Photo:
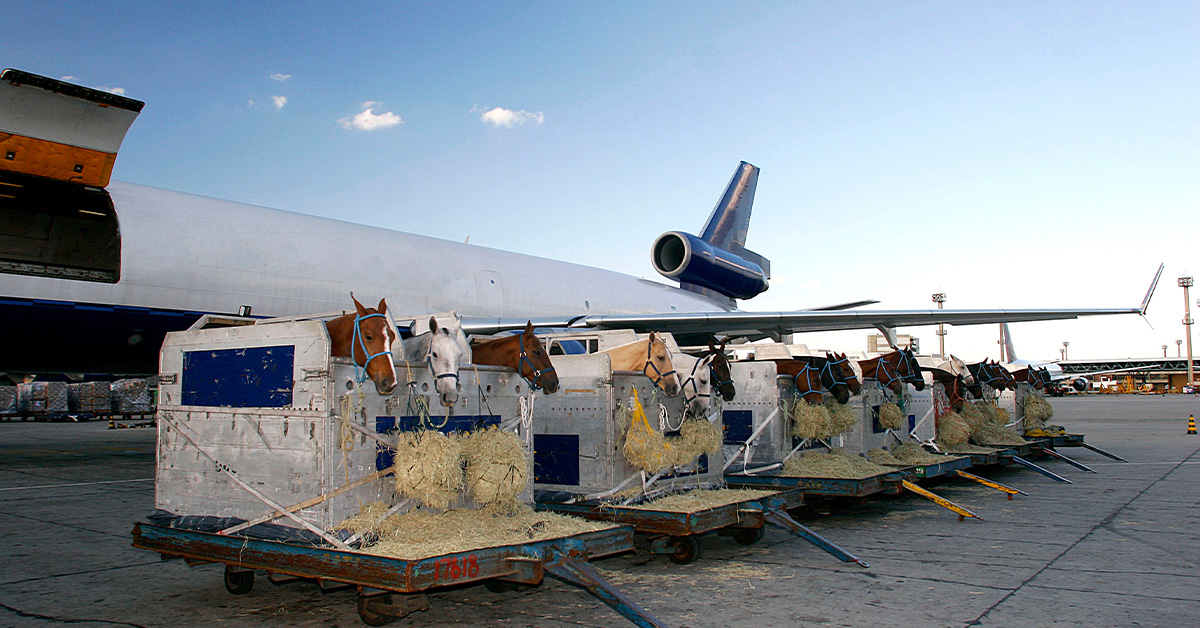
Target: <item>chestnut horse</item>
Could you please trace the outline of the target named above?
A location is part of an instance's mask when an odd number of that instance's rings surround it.
[[[986,360],[982,362],[968,365],[970,371],[977,383],[986,385],[997,391],[1001,391],[1007,388],[1015,389],[1015,381],[1010,373],[999,364],[990,360]],[[982,394],[978,395],[982,399]]]
[[[689,352],[691,356],[698,358],[712,358],[708,364],[711,374],[710,385],[716,388],[726,402],[734,401],[736,389],[732,379],[730,363],[724,351],[727,339],[722,341],[720,345],[715,345],[710,339],[707,351]]]
[[[522,333],[472,344],[472,364],[500,366],[512,368],[528,382],[532,390],[544,390],[546,394],[553,394],[557,391],[559,383],[558,377],[542,342],[534,333],[531,321]]]
[[[665,343],[654,331],[650,333],[649,338],[622,345],[598,353],[610,355],[610,362],[612,370],[627,370],[640,371],[652,380],[655,386],[669,396],[674,396],[680,393],[680,383]]]
[[[887,354],[872,359],[858,361],[865,379],[875,379],[898,396],[903,393],[905,383],[911,383],[919,391],[924,390],[924,380],[919,366],[911,349],[894,350]]]
[[[931,368],[927,370],[932,374],[934,381],[942,384],[951,407],[956,412],[962,412],[966,399],[963,394],[967,389],[964,378],[962,375],[938,368]]]
[[[776,365],[778,375],[792,377],[797,389],[797,395],[803,398],[810,403],[821,403],[823,398],[822,391],[828,390],[840,404],[847,404],[854,388],[861,388],[844,355],[840,360],[827,353],[825,358],[815,356],[798,358],[787,360],[772,360]],[[846,369],[850,373],[847,378]]]
[[[1032,386],[1037,390],[1043,390],[1045,383],[1041,375],[1041,371],[1031,366],[1027,366],[1019,370],[1010,372],[1016,383],[1025,383]]]
[[[350,294],[356,308],[356,313],[341,316],[325,323],[331,343],[331,356],[352,357],[360,383],[368,376],[373,381],[377,392],[382,395],[390,395],[397,387],[397,378],[392,353],[392,346],[398,336],[388,317],[385,299],[381,299],[376,308],[366,308]]]

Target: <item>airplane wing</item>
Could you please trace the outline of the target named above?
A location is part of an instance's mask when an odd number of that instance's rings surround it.
[[[812,310],[769,312],[748,312],[744,311],[597,315],[533,319],[534,327],[550,327],[582,330],[631,329],[637,332],[661,331],[686,336],[725,336],[757,338],[793,333],[875,328],[880,329],[941,324],[966,325],[1073,319],[1084,316],[1127,314],[1140,314],[1141,308],[1112,308],[1105,309],[929,310]],[[484,319],[463,317],[463,328],[467,333],[487,334],[524,327],[528,318],[500,318]]]

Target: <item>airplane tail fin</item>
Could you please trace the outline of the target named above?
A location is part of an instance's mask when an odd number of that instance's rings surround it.
[[[745,248],[759,172],[759,168],[742,160],[728,183],[723,193],[706,222],[700,235],[701,240],[759,265],[769,280],[770,277],[770,261],[764,257]]]
[[[1010,330],[1007,323],[1000,323],[1001,341],[1003,349],[1002,361],[1006,361],[1010,363],[1017,361],[1019,359],[1015,351]]]

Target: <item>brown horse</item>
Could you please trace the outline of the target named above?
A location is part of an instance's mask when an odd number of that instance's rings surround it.
[[[826,360],[829,368],[833,370],[833,376],[846,383],[852,395],[856,395],[861,393],[861,384],[847,356],[843,353],[831,352],[826,352]]]
[[[600,352],[609,355],[612,370],[627,370],[640,371],[652,380],[655,386],[669,396],[678,395],[681,389],[679,379],[673,366],[669,352],[664,341],[653,331],[647,339],[633,342]]]
[[[715,388],[726,402],[734,401],[736,389],[732,379],[730,363],[724,351],[725,345],[728,339],[721,341],[719,346],[714,344],[710,339],[708,351],[690,352],[688,354],[701,359],[712,357],[708,364],[711,374],[711,386]]]
[[[961,375],[937,368],[927,369],[932,375],[935,381],[943,385],[947,398],[952,408],[956,412],[961,412],[967,400],[963,394],[966,390],[965,380]]]
[[[472,344],[472,363],[482,365],[492,365],[512,368],[526,380],[533,390],[544,390],[546,394],[553,394],[557,391],[559,383],[558,377],[542,342],[534,333],[531,321],[522,333]]]
[[[797,389],[797,394],[810,403],[820,403],[823,398],[822,392],[826,390],[832,393],[839,403],[844,404],[848,402],[854,387],[860,387],[852,369],[848,380],[840,362],[828,353],[824,358],[814,356],[783,360],[772,360],[776,365],[778,375],[792,377]],[[844,363],[848,367],[848,360]]]
[[[1037,390],[1042,390],[1044,387],[1044,381],[1040,375],[1039,370],[1031,366],[1027,366],[1019,370],[1010,372],[1015,383],[1024,383],[1034,387]]]
[[[924,380],[919,366],[911,349],[894,350],[887,354],[872,359],[859,361],[864,379],[875,379],[894,393],[898,395],[903,393],[905,383],[911,383],[919,391],[924,390]]]
[[[1015,380],[1009,372],[996,362],[988,360],[967,366],[977,383],[986,385],[997,391],[1016,388]],[[981,393],[978,397],[983,398]]]
[[[343,315],[325,323],[331,342],[331,356],[352,357],[355,364],[359,382],[370,376],[378,393],[384,395],[390,395],[396,388],[397,380],[391,349],[398,336],[388,319],[385,299],[381,299],[376,308],[366,308],[351,295],[357,313]]]

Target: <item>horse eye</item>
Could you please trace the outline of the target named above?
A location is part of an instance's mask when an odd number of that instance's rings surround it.
[[[433,358],[438,358],[439,356],[437,352],[433,352],[432,355]]]

